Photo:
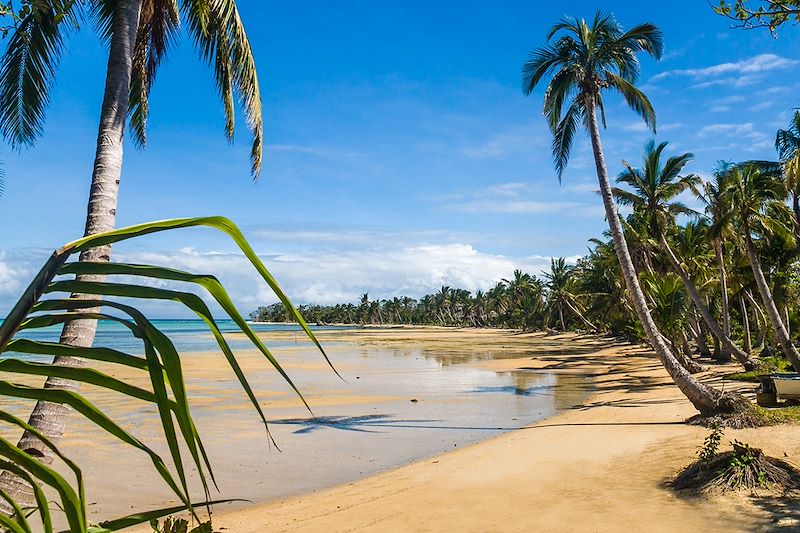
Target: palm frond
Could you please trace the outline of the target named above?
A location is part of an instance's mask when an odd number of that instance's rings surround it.
[[[64,50],[66,34],[69,28],[77,25],[76,12],[79,4],[73,0],[61,0],[52,2],[32,2],[30,13],[19,22],[12,32],[0,62],[0,131],[5,139],[15,148],[32,145],[42,133],[45,113],[57,68]]]
[[[644,121],[647,126],[655,133],[656,131],[656,119],[655,112],[649,100],[645,94],[622,77],[607,71],[606,73],[610,86],[617,90],[623,97],[630,108],[636,112]]]
[[[584,111],[578,102],[573,102],[567,110],[563,118],[555,129],[552,144],[552,150],[556,171],[560,182],[570,154],[575,133],[584,114]]]
[[[214,69],[215,80],[225,109],[226,119],[226,136],[232,141],[234,130],[234,92],[237,94],[253,137],[250,156],[251,162],[251,173],[257,178],[261,170],[263,142],[263,121],[259,82],[251,46],[234,0],[182,0],[182,12],[186,19],[188,27],[203,60]]]
[[[214,482],[213,470],[191,415],[180,355],[170,339],[138,309],[115,299],[153,299],[176,302],[199,316],[208,327],[264,424],[266,420],[253,390],[204,301],[197,294],[138,284],[63,280],[63,276],[94,274],[186,282],[205,288],[287,382],[300,394],[278,362],[243,319],[217,278],[157,266],[108,263],[67,262],[69,258],[86,249],[159,232],[198,226],[212,227],[229,235],[324,355],[324,351],[312,332],[233,223],[221,216],[161,221],[124,228],[73,241],[53,253],[0,327],[0,353],[7,354],[0,362],[0,370],[3,374],[53,376],[98,386],[134,401],[150,403],[156,407],[172,466],[149,446],[121,427],[97,406],[80,394],[58,389],[37,388],[0,381],[0,395],[66,404],[103,430],[122,442],[145,453],[164,482],[182,503],[178,509],[194,509],[189,497],[186,473],[189,465],[199,474],[208,501],[209,490],[207,478]],[[55,453],[75,474],[76,481],[71,483],[55,470],[0,437],[0,465],[33,485],[44,531],[52,531],[51,505],[36,491],[39,483],[49,486],[59,495],[59,504],[72,532],[112,531],[148,520],[147,513],[106,523],[100,528],[89,529],[86,519],[86,500],[79,469],[40,433],[0,409],[0,421],[30,431]],[[76,319],[91,319],[113,321],[129,329],[143,344],[143,357],[103,347],[83,348],[19,337],[17,333],[65,323]],[[98,368],[88,367],[68,367],[16,358],[13,353],[59,356],[66,353],[96,362],[130,368],[149,377],[149,389],[131,385]],[[0,494],[16,511],[16,518],[2,521],[2,525],[14,531],[30,532],[34,530],[10,497]],[[88,295],[80,299],[68,296],[74,293]],[[114,314],[98,311],[104,308],[112,310]],[[183,457],[188,452],[188,465]]]
[[[141,149],[146,143],[146,128],[149,111],[149,96],[158,68],[174,41],[179,25],[179,16],[178,7],[175,0],[144,0],[142,4],[132,62],[132,72],[128,111],[134,141]]]

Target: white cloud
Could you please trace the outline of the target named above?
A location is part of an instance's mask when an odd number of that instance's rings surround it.
[[[22,264],[14,264],[6,259],[6,254],[0,251],[0,296],[7,297],[17,297],[22,289],[24,284],[28,282],[28,278],[30,274],[28,267]]]
[[[666,71],[655,75],[650,81],[656,81],[672,77],[686,76],[698,79],[711,78],[726,75],[734,74],[739,76],[757,74],[790,67],[798,64],[800,61],[786,58],[773,54],[761,54],[750,58],[736,62],[723,63],[702,68],[692,69],[679,69]]]
[[[381,247],[343,251],[260,254],[262,260],[290,297],[298,303],[313,303],[326,304],[354,301],[364,292],[368,292],[374,297],[387,297],[400,294],[418,297],[435,290],[444,284],[472,291],[489,288],[502,278],[509,277],[516,268],[535,274],[549,266],[550,257],[534,256],[517,258],[483,252],[468,244],[421,244],[402,247]],[[246,312],[258,305],[273,303],[278,300],[241,254],[217,252],[203,252],[192,249],[184,249],[176,252],[137,252],[126,254],[123,260],[170,265],[175,268],[217,275],[230,292],[235,302]]]

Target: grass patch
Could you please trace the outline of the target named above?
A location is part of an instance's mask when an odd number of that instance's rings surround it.
[[[722,377],[726,380],[758,383],[761,377],[768,376],[774,373],[793,372],[793,369],[789,361],[777,356],[771,356],[769,357],[759,358],[759,367],[753,371],[729,374]]]
[[[763,425],[773,425],[789,423],[800,424],[800,406],[791,406],[775,408],[765,408],[758,405],[754,406],[755,412],[759,418],[763,421]]]

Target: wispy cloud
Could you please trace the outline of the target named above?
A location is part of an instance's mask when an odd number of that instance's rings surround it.
[[[526,153],[524,152],[532,153],[540,147],[542,141],[541,137],[534,132],[531,128],[521,127],[493,134],[488,139],[483,142],[467,146],[462,149],[462,153],[469,158],[478,159],[500,159],[513,154]]]
[[[670,70],[654,75],[650,81],[658,81],[668,78],[686,76],[698,79],[702,79],[734,74],[738,76],[742,76],[763,73],[775,70],[788,68],[797,65],[800,61],[786,58],[773,54],[761,54],[742,61],[722,63],[702,68],[690,69],[680,69]]]

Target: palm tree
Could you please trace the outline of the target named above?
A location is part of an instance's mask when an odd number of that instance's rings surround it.
[[[550,303],[557,309],[562,332],[567,330],[564,315],[564,307],[566,307],[589,328],[594,331],[597,329],[584,315],[581,311],[579,302],[577,300],[576,294],[575,278],[573,274],[574,267],[567,265],[566,260],[562,257],[557,259],[551,257],[551,265],[550,272],[543,272],[546,282]]]
[[[800,111],[795,110],[789,128],[785,130],[781,129],[777,130],[775,146],[780,159],[786,188],[791,197],[794,216],[794,225],[796,233],[800,236]]]
[[[598,12],[590,26],[585,20],[567,17],[554,26],[548,34],[548,42],[559,33],[558,39],[534,51],[522,70],[523,93],[528,96],[545,76],[551,77],[544,98],[544,113],[554,137],[552,146],[556,169],[560,180],[567,164],[575,133],[582,121],[590,136],[602,196],[614,246],[630,296],[646,335],[665,368],[680,389],[701,413],[736,410],[743,406],[741,398],[713,389],[695,379],[679,363],[665,342],[653,321],[631,260],[614,200],[603,153],[597,116],[599,110],[601,123],[605,126],[605,114],[602,96],[604,90],[612,89],[620,93],[626,102],[651,128],[655,130],[655,114],[647,96],[634,86],[640,69],[637,54],[641,51],[659,59],[663,49],[661,31],[653,24],[643,23],[625,32],[612,16]]]
[[[635,169],[625,162],[626,170],[618,176],[617,183],[623,183],[630,187],[630,191],[618,188],[611,189],[621,204],[633,206],[634,210],[642,213],[646,218],[649,236],[657,241],[672,267],[682,281],[692,301],[715,338],[719,339],[728,354],[732,354],[749,370],[755,368],[757,363],[750,355],[734,344],[729,335],[724,332],[703,301],[691,277],[674,253],[667,239],[667,231],[674,226],[676,217],[680,215],[694,216],[698,214],[676,199],[681,193],[698,187],[701,181],[699,176],[692,174],[680,175],[686,164],[693,158],[693,154],[687,153],[671,157],[662,165],[661,156],[668,143],[664,142],[657,145],[652,139],[645,145],[642,169]]]
[[[59,61],[66,48],[65,33],[79,24],[84,5],[88,5],[89,17],[97,22],[99,33],[109,44],[109,55],[89,197],[85,230],[86,236],[112,230],[115,225],[118,192],[122,166],[125,124],[129,118],[136,144],[145,145],[149,94],[158,69],[178,31],[181,14],[204,62],[213,67],[216,83],[223,101],[226,119],[225,135],[232,140],[234,129],[235,94],[239,97],[252,134],[251,167],[254,177],[260,172],[262,153],[262,116],[259,86],[252,51],[234,0],[181,0],[180,7],[176,0],[131,0],[78,2],[73,0],[54,0],[46,2],[31,2],[29,13],[19,20],[11,34],[0,62],[0,132],[14,147],[31,146],[42,133],[45,113]],[[30,419],[31,425],[52,440],[57,440],[64,432],[68,410],[64,405],[38,402]],[[63,326],[61,343],[79,347],[91,347],[96,331],[97,320],[72,320]],[[48,458],[52,452],[32,433],[26,432],[20,447]],[[102,246],[82,252],[80,261],[109,261],[111,246]],[[78,391],[79,383],[50,376],[47,387]],[[79,358],[59,356],[55,364],[80,368],[86,362]],[[82,276],[79,281],[99,281],[102,276]],[[0,489],[16,490],[3,482],[5,474],[0,482]]]
[[[725,265],[725,259],[724,238],[731,235],[731,210],[724,193],[727,187],[728,169],[727,163],[719,163],[713,173],[713,178],[704,182],[698,187],[693,188],[694,195],[705,205],[705,217],[709,224],[708,236],[715,254],[720,281],[721,311],[723,322],[723,332],[727,337],[731,337],[730,312],[727,276]]]
[[[790,360],[795,370],[800,371],[800,354],[792,342],[783,320],[780,315],[764,274],[761,261],[753,240],[753,233],[757,232],[768,235],[775,235],[794,245],[793,234],[775,214],[787,211],[784,201],[786,192],[782,182],[755,163],[746,163],[729,168],[729,182],[725,193],[741,224],[745,248],[759,293],[773,328],[774,334],[784,353]]]

